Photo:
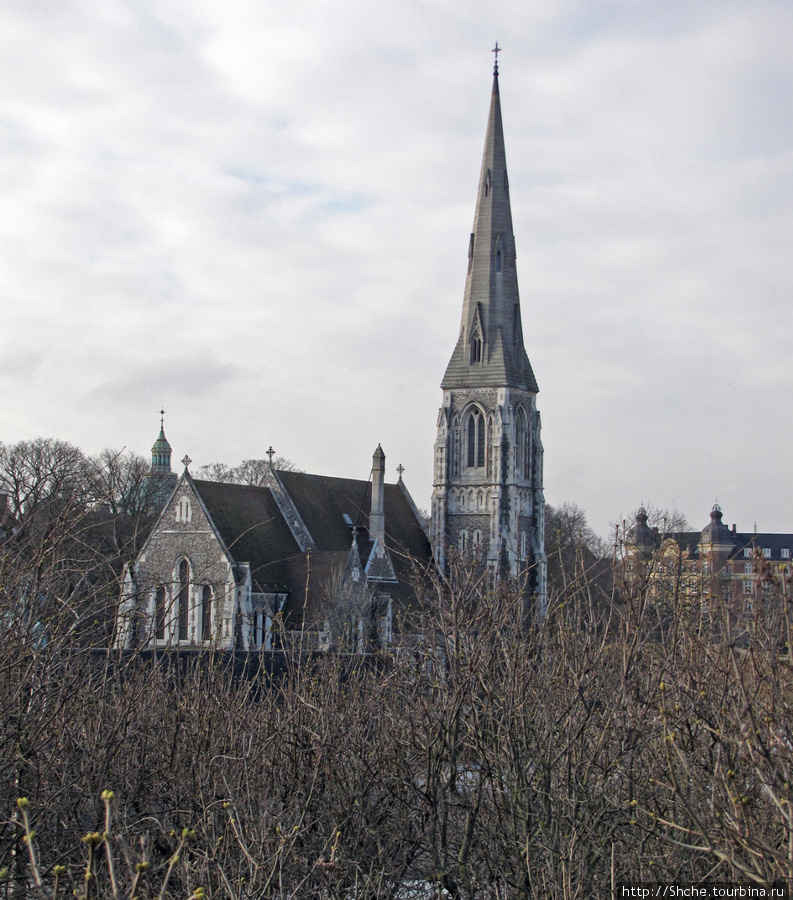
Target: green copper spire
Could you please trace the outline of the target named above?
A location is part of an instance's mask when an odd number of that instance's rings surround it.
[[[150,474],[155,475],[162,475],[171,474],[171,458],[172,448],[165,435],[164,430],[164,411],[162,408],[160,412],[161,418],[161,428],[158,437],[152,447],[152,460]]]

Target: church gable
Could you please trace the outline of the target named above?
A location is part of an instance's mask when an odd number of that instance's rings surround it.
[[[171,496],[134,564],[146,579],[155,583],[171,580],[177,560],[183,557],[189,560],[194,579],[224,580],[233,560],[227,556],[223,543],[195,489],[189,474],[184,473]]]
[[[187,471],[185,471],[162,511],[147,541],[126,574],[119,620],[117,643],[123,646],[157,646],[219,644],[232,642],[236,609],[236,584],[234,560],[228,553]]]

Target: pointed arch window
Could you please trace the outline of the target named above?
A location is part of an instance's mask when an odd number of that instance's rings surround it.
[[[155,595],[155,633],[156,639],[161,641],[165,640],[166,635],[165,631],[166,615],[166,589],[164,585],[159,585],[156,590]]]
[[[201,595],[201,640],[206,641],[211,640],[211,620],[212,598],[212,588],[208,585],[203,585]]]
[[[496,273],[501,273],[502,269],[502,254],[500,248],[496,253]]]
[[[485,466],[485,422],[483,414],[478,408],[474,408],[468,415],[466,430],[467,442],[467,464],[469,468]]]
[[[177,629],[176,640],[181,641],[186,641],[188,637],[189,603],[189,562],[183,558],[179,564],[178,575],[177,616]]]
[[[527,420],[523,409],[519,407],[516,417],[516,462],[517,474],[523,478],[528,478],[530,471],[530,445]]]

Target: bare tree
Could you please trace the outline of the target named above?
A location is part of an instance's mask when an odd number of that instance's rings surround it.
[[[200,467],[197,471],[197,477],[204,480],[228,483],[246,484],[256,486],[263,484],[270,469],[270,459],[245,459],[237,467],[230,467],[222,463],[214,463]],[[302,472],[291,460],[281,456],[274,456],[271,467],[280,471]]]

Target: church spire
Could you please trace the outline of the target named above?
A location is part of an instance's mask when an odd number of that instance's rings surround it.
[[[538,389],[533,372],[524,348],[516,267],[515,241],[513,231],[499,89],[498,61],[496,55],[489,112],[473,228],[469,244],[469,255],[460,336],[442,382],[442,388],[513,386],[536,393]]]

